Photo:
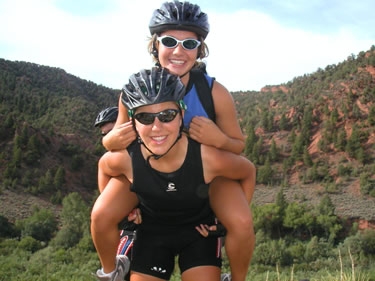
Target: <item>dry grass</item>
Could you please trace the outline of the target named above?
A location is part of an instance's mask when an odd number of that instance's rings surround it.
[[[368,274],[364,272],[358,271],[355,267],[355,262],[349,248],[348,252],[351,262],[351,268],[349,269],[344,268],[342,260],[341,252],[339,251],[338,255],[340,266],[340,272],[331,272],[327,270],[316,273],[316,277],[311,277],[307,279],[295,279],[294,265],[292,267],[290,272],[290,276],[283,276],[280,272],[279,266],[277,264],[274,272],[267,271],[265,277],[258,276],[256,277],[252,276],[247,278],[248,281],[252,280],[253,281],[369,281],[371,280]]]

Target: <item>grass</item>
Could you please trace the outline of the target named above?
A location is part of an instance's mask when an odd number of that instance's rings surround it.
[[[334,272],[328,269],[323,269],[317,272],[294,272],[294,266],[290,267],[290,272],[280,271],[279,265],[276,265],[275,271],[269,271],[262,273],[257,273],[253,271],[248,273],[247,281],[314,281],[375,281],[374,277],[370,277],[369,273],[361,271],[355,267],[355,262],[349,248],[348,253],[350,258],[351,264],[351,268],[344,268],[342,258],[340,250],[338,254],[338,259],[340,267],[339,271]]]

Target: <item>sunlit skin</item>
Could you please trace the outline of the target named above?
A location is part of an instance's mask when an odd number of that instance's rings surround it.
[[[198,53],[198,48],[191,50],[186,50],[179,44],[174,48],[167,48],[162,44],[158,42],[158,53],[159,61],[162,66],[166,68],[172,73],[179,76],[183,76],[181,81],[186,85],[189,79],[189,75],[184,75],[191,70],[195,63]],[[198,39],[197,35],[194,32],[177,30],[170,30],[162,33],[160,36],[164,36],[166,35],[171,36],[179,40],[190,39]]]
[[[139,122],[135,118],[135,124],[139,135],[143,142],[153,153],[157,155],[161,155],[165,154],[168,150],[174,143],[178,136],[178,130],[176,130],[181,124],[181,118],[176,118],[170,122],[161,122],[157,117],[151,125],[145,125]],[[134,113],[140,113],[144,112],[149,113],[157,113],[164,110],[169,109],[178,109],[178,105],[174,102],[167,102],[165,103],[158,104],[151,106],[143,106],[138,110]],[[148,150],[142,147],[142,152],[147,156],[151,154]]]
[[[215,213],[227,230],[226,245],[226,251],[230,261],[233,281],[244,281],[255,243],[255,238],[251,213],[249,207],[254,190],[255,180],[251,189],[242,189],[239,183],[219,176],[210,185],[210,203]],[[191,138],[203,144],[239,154],[244,150],[244,137],[238,123],[233,98],[225,87],[215,80],[212,90],[216,116],[215,122],[202,116],[195,116],[191,122],[189,132]],[[157,41],[156,47],[160,64],[174,74],[181,76],[182,82],[187,85],[190,77],[189,72],[197,60],[198,50],[186,50],[179,44],[174,48],[167,48]],[[119,99],[119,115],[114,129],[103,139],[103,143],[108,150],[118,150],[126,148],[137,136],[128,117],[126,108]],[[114,236],[104,237],[102,233],[100,240],[105,247],[99,247],[102,251],[99,256],[102,256],[101,261],[110,260],[111,252],[115,252],[117,240],[110,241]],[[129,183],[122,188],[128,191],[123,191],[121,205],[123,209],[121,213],[125,216],[131,211],[124,211],[135,205],[136,199],[128,190]],[[198,39],[197,35],[191,31],[170,30],[163,32],[160,36],[168,35],[180,40],[191,38]],[[112,181],[99,183],[100,190],[113,186]],[[102,265],[107,270],[113,270],[114,266],[113,262]],[[205,226],[201,226],[198,230],[205,236],[206,232]],[[108,234],[108,225],[101,224]],[[106,250],[109,244],[113,244],[110,251]],[[105,217],[117,217],[113,214],[109,214]],[[138,217],[134,214],[130,219]],[[253,176],[255,178],[255,168]],[[115,227],[112,232],[115,233]]]
[[[145,125],[135,120],[136,130],[146,146],[155,153],[160,154],[168,153],[157,160],[151,157],[149,162],[152,168],[165,173],[176,171],[181,166],[185,159],[187,151],[187,138],[184,134],[179,141],[175,143],[180,127],[182,120],[181,116],[177,115],[175,119],[167,123],[160,122],[156,117],[152,124]],[[205,183],[210,182],[219,176],[235,183],[237,178],[241,184],[247,190],[253,190],[255,182],[255,169],[252,163],[245,158],[225,151],[216,149],[211,146],[206,146],[202,145],[201,149],[202,161]],[[108,179],[112,177],[116,179],[123,174],[131,183],[133,181],[131,160],[127,150],[112,153],[109,157],[100,159],[101,170],[104,173],[99,175]],[[200,280],[214,280],[213,275],[217,281],[221,270],[213,266],[205,266],[192,268],[182,273],[182,280],[198,280],[197,277],[199,271]],[[178,107],[175,102],[166,102],[165,103],[143,106],[136,111],[135,114],[142,112],[155,113],[168,109],[174,109]],[[132,272],[131,280],[161,280],[141,273]],[[200,225],[195,228],[204,236],[208,235],[207,228],[210,226],[204,225]],[[142,145],[140,150],[145,158],[153,154]],[[204,273],[211,277],[204,278],[200,275]],[[241,230],[246,229],[247,225],[242,225]],[[119,204],[123,207],[123,198]],[[229,196],[219,196],[224,199]],[[106,188],[99,199],[108,189]],[[240,187],[237,191],[242,192]],[[233,189],[231,193],[236,192]]]

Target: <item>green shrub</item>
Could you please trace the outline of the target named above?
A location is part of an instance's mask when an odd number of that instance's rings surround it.
[[[42,248],[41,242],[37,240],[30,236],[26,236],[25,238],[24,236],[18,244],[18,247],[26,251],[33,253]]]

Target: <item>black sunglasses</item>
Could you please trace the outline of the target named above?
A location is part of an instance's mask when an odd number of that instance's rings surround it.
[[[170,48],[175,48],[180,43],[184,49],[189,50],[193,50],[200,46],[201,44],[202,43],[198,40],[194,39],[189,39],[179,40],[171,36],[161,36],[163,37],[158,37],[157,40],[162,43],[165,47]]]
[[[175,109],[167,109],[157,113],[153,113],[143,112],[135,114],[134,117],[137,121],[145,125],[148,125],[153,124],[156,116],[158,118],[160,122],[167,123],[173,121],[179,112],[179,110]]]

